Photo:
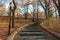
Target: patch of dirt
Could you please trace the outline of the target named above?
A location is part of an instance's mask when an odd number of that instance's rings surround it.
[[[8,32],[9,27],[8,29],[9,22],[8,17],[0,17],[0,39],[2,40],[6,40],[9,35],[8,34],[7,36]],[[17,29],[17,28],[22,26],[23,25],[27,23],[28,23],[32,22],[28,19],[29,20],[21,19],[19,20],[15,19],[15,26],[14,24],[15,28],[11,28],[10,32],[11,30],[11,33]]]

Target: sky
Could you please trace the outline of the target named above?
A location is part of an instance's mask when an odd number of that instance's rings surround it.
[[[7,0],[0,0],[0,1],[3,5],[4,3],[6,7],[6,13],[8,11],[9,3],[11,1]]]
[[[7,3],[11,0],[0,0],[0,2],[5,3]]]
[[[5,4],[6,8],[6,13],[8,11],[10,0],[0,0],[1,3]],[[22,15],[23,15],[26,10],[25,9],[27,8],[21,8],[19,5],[19,9]],[[29,13],[33,12],[33,6],[31,5],[29,5],[28,10]],[[38,9],[40,12],[44,12],[44,10],[41,5],[39,7],[38,5]],[[18,1],[17,0],[17,2],[18,2]],[[55,14],[54,13],[54,15],[55,15]]]
[[[8,10],[9,4],[10,1],[8,0],[0,0],[0,2],[5,4],[6,6],[6,10]],[[33,9],[33,8],[30,4],[29,7],[28,12],[31,13],[31,12]],[[42,13],[44,11],[42,7],[41,6],[37,7],[41,9],[39,9]],[[23,10],[22,8],[21,10]],[[23,11],[22,12],[23,14]]]

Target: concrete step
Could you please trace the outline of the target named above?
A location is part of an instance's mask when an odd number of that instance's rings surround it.
[[[44,35],[44,33],[37,29],[37,24],[36,23],[32,25],[30,25],[19,34],[20,36],[14,39],[15,40],[53,40],[49,38]]]
[[[50,40],[48,39],[35,39],[23,38],[24,39],[18,38],[20,39],[13,39],[16,40]]]
[[[38,30],[30,30],[26,29],[21,32],[41,32]]]
[[[28,38],[39,39],[47,39],[47,37],[43,36],[22,36],[19,38]]]
[[[21,32],[20,35],[23,36],[39,36],[45,34],[41,32]]]
[[[43,34],[45,33],[39,32],[21,32],[21,34]]]
[[[14,40],[49,40],[49,39],[43,36],[21,36],[17,38]],[[38,38],[39,38],[40,39],[38,39]]]

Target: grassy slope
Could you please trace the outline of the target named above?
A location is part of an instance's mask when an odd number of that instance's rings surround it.
[[[47,26],[45,27],[52,31],[57,33],[60,34],[60,19],[50,18],[48,19],[50,20],[45,20],[43,23],[44,26]]]

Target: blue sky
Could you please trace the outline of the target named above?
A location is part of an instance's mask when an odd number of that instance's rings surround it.
[[[0,0],[0,2],[5,4],[6,6],[6,12],[8,9],[10,0]],[[29,5],[28,13],[29,11],[29,13],[33,12],[33,6],[31,5]],[[40,6],[39,5],[38,9],[40,12],[44,12],[43,8]],[[25,11],[24,8],[21,8],[20,12],[21,12],[23,15]],[[54,15],[55,15],[55,14],[54,13]]]
[[[9,0],[0,0],[0,2],[5,3],[9,2],[7,1]]]
[[[6,5],[6,9],[8,6],[9,0],[0,0],[0,2],[7,4]],[[32,11],[33,9],[33,8],[30,4],[29,7],[28,12]],[[40,6],[37,8],[41,11],[44,11],[42,7]]]

